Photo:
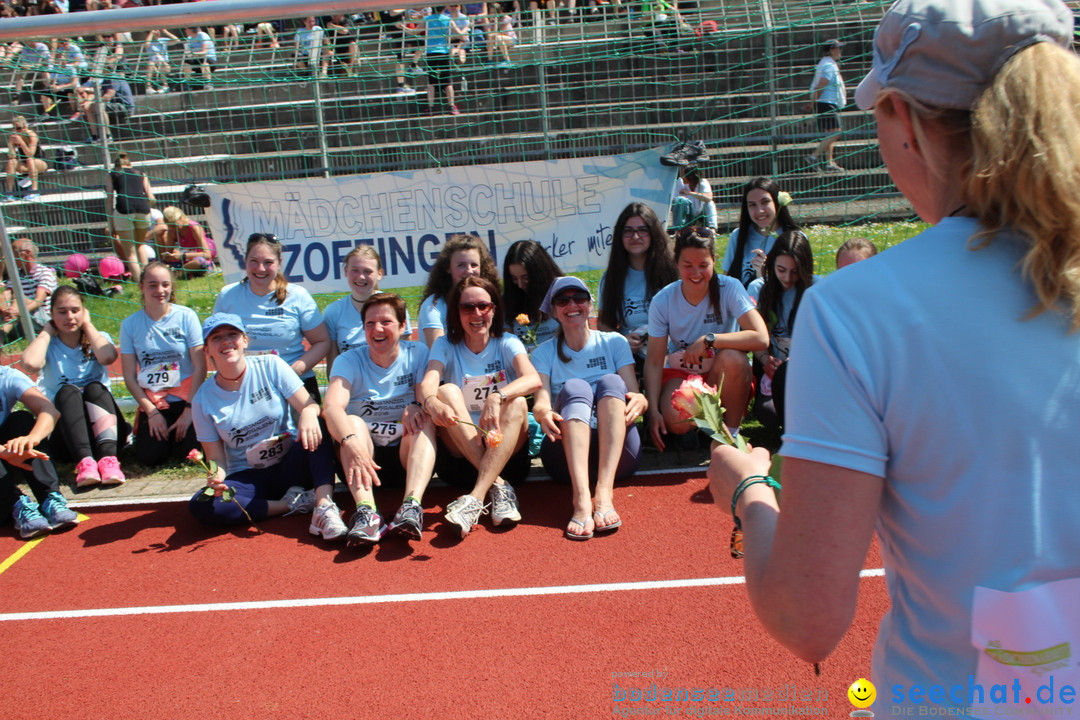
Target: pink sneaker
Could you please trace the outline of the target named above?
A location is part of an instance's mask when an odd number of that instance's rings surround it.
[[[100,476],[97,462],[91,457],[84,457],[76,466],[76,487],[81,488],[97,484],[101,482],[101,474]]]
[[[101,481],[103,485],[116,485],[123,484],[126,480],[125,476],[120,467],[117,457],[113,456],[107,456],[100,459],[97,464],[98,471],[101,477]]]

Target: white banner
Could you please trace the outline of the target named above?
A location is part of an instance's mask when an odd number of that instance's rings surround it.
[[[381,288],[423,285],[445,239],[457,233],[475,233],[486,241],[501,271],[501,255],[511,243],[528,238],[543,244],[564,272],[606,268],[613,224],[626,205],[636,201],[649,205],[663,221],[667,216],[678,168],[659,163],[665,147],[630,154],[589,158],[454,167],[342,177],[206,186],[212,202],[207,213],[227,283],[244,279],[244,252],[248,236],[254,232],[273,233],[282,241],[284,276],[314,293],[345,292],[342,263],[345,255],[356,245],[369,244],[377,248],[386,271]]]

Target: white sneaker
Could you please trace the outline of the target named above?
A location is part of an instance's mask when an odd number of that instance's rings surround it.
[[[498,527],[503,521],[520,522],[521,516],[517,499],[513,487],[506,483],[501,484],[495,483],[490,488],[488,498],[491,509],[492,524]]]
[[[326,505],[315,507],[309,527],[309,532],[313,535],[320,535],[323,539],[328,541],[341,539],[349,532],[343,520],[341,510],[332,502]]]
[[[466,537],[471,530],[472,526],[478,522],[480,514],[488,512],[487,508],[471,495],[464,495],[448,504],[445,514],[445,518],[449,523],[458,525],[462,539]]]
[[[307,514],[312,512],[316,503],[315,490],[307,490],[298,486],[291,486],[280,500],[287,504],[290,508],[284,515],[289,515],[299,513]]]

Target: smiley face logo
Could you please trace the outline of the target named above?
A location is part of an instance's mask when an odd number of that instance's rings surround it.
[[[869,681],[864,678],[860,678],[848,688],[848,697],[853,706],[857,708],[864,709],[873,704],[876,698],[876,687]]]

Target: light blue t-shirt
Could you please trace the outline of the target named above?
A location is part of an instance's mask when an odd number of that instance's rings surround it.
[[[769,330],[770,338],[770,345],[769,354],[779,359],[788,359],[790,350],[792,332],[791,313],[794,306],[797,291],[794,286],[783,292],[780,299],[780,312],[778,317],[773,310],[765,308],[759,306],[760,295],[765,283],[764,278],[758,278],[751,283],[747,291],[762,315]],[[814,275],[811,279],[811,286],[818,278]]]
[[[0,366],[0,425],[7,420],[15,406],[19,402],[26,391],[34,387],[33,381],[20,371],[9,366]]]
[[[203,345],[200,322],[195,312],[187,307],[171,303],[168,313],[159,321],[155,321],[142,309],[122,321],[120,339],[120,353],[135,355],[137,367],[142,370],[153,365],[169,365],[177,362],[180,382],[191,376],[193,371],[190,351]]]
[[[188,52],[193,56],[199,57],[198,53],[205,50],[205,56],[209,61],[214,62],[217,60],[215,43],[206,32],[200,31],[188,38],[187,43]]]
[[[399,355],[389,367],[383,368],[374,362],[367,347],[352,349],[335,359],[330,377],[340,377],[351,385],[350,399],[346,409],[349,414],[357,416],[369,423],[395,423],[400,421],[406,406],[416,399],[415,385],[422,379],[428,363],[428,348],[422,342],[402,341],[399,346]]]
[[[628,268],[623,288],[623,300],[622,307],[615,312],[620,319],[619,332],[625,336],[648,325],[649,300],[647,286],[647,281],[645,271]],[[606,271],[600,280],[599,291],[599,296],[602,302],[606,277]]]
[[[749,237],[743,251],[743,256],[741,261],[742,267],[740,278],[743,286],[747,287],[757,276],[752,264],[753,250],[760,249],[767,255],[771,250],[778,236],[775,232],[768,235],[763,235],[755,228],[751,226]],[[740,231],[737,227],[731,234],[721,266],[723,274],[727,274],[730,270],[735,259],[735,253]]]
[[[363,319],[360,311],[350,294],[333,302],[322,312],[331,340],[341,354],[353,348],[366,344],[366,336],[364,332]],[[402,337],[410,337],[412,332],[411,319],[406,311],[406,319]]]
[[[111,385],[107,367],[102,365],[91,353],[89,358],[85,357],[81,347],[70,348],[57,337],[52,337],[46,352],[45,364],[39,376],[38,386],[47,398],[53,400],[62,385],[71,384],[81,389],[96,381],[101,383],[109,389]],[[102,336],[111,343],[111,337],[102,331]]]
[[[254,354],[276,352],[290,365],[305,354],[302,332],[313,330],[323,323],[323,317],[309,291],[296,284],[289,284],[286,298],[281,305],[277,304],[274,291],[262,296],[255,295],[247,282],[239,282],[224,287],[214,304],[214,312],[234,313],[243,320],[250,340],[248,352]],[[310,368],[302,377],[306,378],[315,376]]]
[[[447,309],[445,299],[441,297],[437,298],[433,295],[430,295],[423,300],[419,309],[418,324],[421,331],[428,329],[438,329],[445,332],[446,328],[446,315]]]
[[[252,467],[246,453],[264,440],[288,432],[295,439],[296,429],[288,399],[303,387],[303,383],[281,357],[271,355],[246,358],[247,369],[239,388],[234,391],[222,389],[212,377],[201,385],[192,402],[192,417],[197,439],[201,442],[223,441],[227,459],[226,473],[231,474]]]
[[[830,104],[842,109],[846,102],[846,88],[839,69],[838,63],[830,55],[821,58],[816,67],[811,89],[815,90],[822,77],[827,81],[818,96],[818,102]]]
[[[512,320],[510,329],[517,338],[521,340],[527,351],[532,351],[541,344],[554,337],[555,333],[558,328],[558,321],[550,317],[538,323],[535,322],[528,326],[521,325],[516,320]],[[525,339],[526,333],[531,329],[535,330],[535,342],[526,344]]]
[[[1020,265],[1027,243],[1002,234],[978,251],[966,247],[979,226],[970,218],[950,217],[893,249],[823,278],[803,295],[795,325],[788,381],[783,455],[853,470],[885,479],[876,525],[891,603],[880,627],[872,664],[879,717],[890,714],[892,687],[962,685],[965,690],[984,653],[976,643],[995,639],[993,631],[973,635],[973,587],[1016,593],[1059,579],[1080,578],[1080,495],[1076,483],[1080,457],[1080,341],[1063,313],[1047,312],[1025,320],[1037,300],[1033,287],[1022,279]],[[1005,620],[1011,632],[1029,624],[1053,622],[1049,605]],[[1049,680],[1016,668],[1029,693]],[[1075,616],[1076,606],[1057,606],[1065,617]],[[1006,651],[1046,647],[1006,645]],[[1061,627],[1042,628],[1054,638]]]
[[[602,376],[615,373],[623,367],[634,365],[633,356],[628,342],[624,336],[615,332],[590,331],[585,347],[579,351],[574,351],[564,343],[563,347],[564,353],[571,360],[566,364],[557,356],[557,339],[552,339],[537,347],[530,358],[538,372],[549,377],[549,388],[554,402],[566,381],[571,378],[580,378],[586,380],[595,389],[596,383]]]
[[[430,360],[442,363],[444,367],[442,377],[444,381],[453,383],[462,388],[474,423],[478,421],[480,410],[475,408],[483,403],[496,386],[500,389],[517,378],[513,363],[515,356],[526,354],[524,346],[516,336],[507,333],[499,337],[492,337],[483,351],[477,354],[472,352],[464,343],[451,343],[446,336],[439,337],[431,347]]]
[[[717,275],[720,285],[720,315],[714,311],[708,295],[697,305],[693,305],[685,299],[681,290],[682,281],[673,282],[661,290],[651,301],[649,314],[649,337],[668,337],[668,353],[682,350],[709,332],[720,333],[726,332],[731,323],[754,308],[753,302],[738,280],[725,276]]]

